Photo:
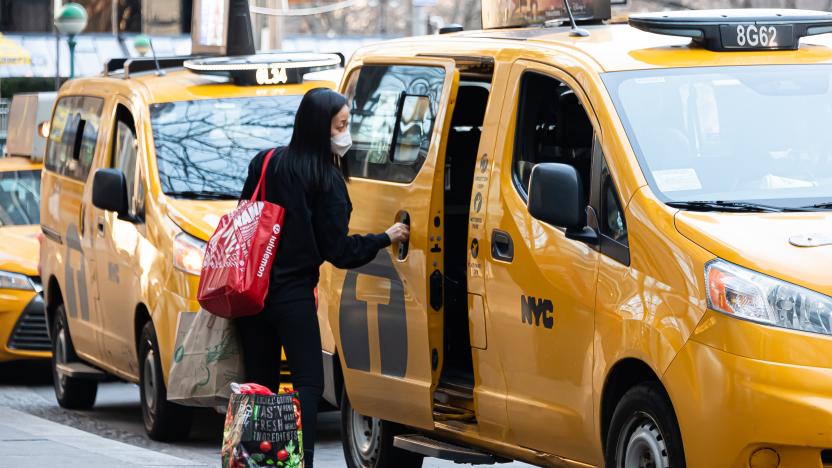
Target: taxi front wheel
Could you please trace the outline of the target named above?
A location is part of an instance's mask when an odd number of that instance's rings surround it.
[[[97,395],[98,381],[82,379],[68,375],[60,369],[59,365],[78,361],[67,325],[64,305],[62,304],[57,307],[52,328],[52,363],[53,383],[57,401],[62,408],[73,409],[88,409],[93,406]]]
[[[161,441],[171,441],[185,439],[189,435],[192,417],[192,408],[172,403],[167,400],[166,388],[164,382],[157,338],[152,322],[147,322],[143,328],[139,344],[140,396],[145,429],[151,439]]]
[[[344,388],[341,397],[341,425],[342,443],[346,462],[349,468],[421,468],[423,460],[423,456],[396,448],[393,444],[394,437],[402,433],[401,427],[393,423],[361,415],[353,409]]]
[[[634,387],[624,394],[614,412],[607,437],[605,451],[606,465],[611,468],[639,468],[644,467],[667,468],[685,468],[685,461],[681,435],[671,402],[662,387],[656,382],[647,382]]]

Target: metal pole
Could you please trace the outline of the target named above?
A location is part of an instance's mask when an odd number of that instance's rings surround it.
[[[75,45],[76,47],[75,35],[70,34],[68,37],[68,42],[70,58],[70,65],[69,80],[74,78],[75,52]]]
[[[118,0],[111,0],[111,12],[112,32],[114,36],[119,36],[118,13]]]
[[[55,64],[55,91],[58,91],[60,87],[60,35],[56,28],[55,33],[55,43],[56,47]]]

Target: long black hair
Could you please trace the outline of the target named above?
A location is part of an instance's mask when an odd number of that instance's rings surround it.
[[[347,103],[345,96],[326,88],[314,88],[305,94],[296,113],[292,136],[285,155],[277,160],[277,171],[303,180],[307,192],[329,189],[338,178],[349,179],[346,163],[339,157],[333,154],[331,147],[331,120]]]

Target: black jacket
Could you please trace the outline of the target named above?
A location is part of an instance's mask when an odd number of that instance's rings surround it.
[[[319,267],[325,260],[339,268],[357,268],[373,260],[380,249],[387,247],[391,243],[388,234],[348,235],[348,227],[352,207],[345,181],[339,175],[329,190],[307,194],[304,188],[307,184],[286,174],[278,173],[277,159],[284,156],[285,148],[276,151],[269,163],[265,178],[265,200],[282,206],[286,211],[280,240],[271,271],[269,295],[272,300],[284,302],[313,298],[313,291],[319,279]],[[249,165],[248,175],[241,194],[241,199],[250,199],[260,178],[263,161],[267,151],[262,151],[255,156]]]

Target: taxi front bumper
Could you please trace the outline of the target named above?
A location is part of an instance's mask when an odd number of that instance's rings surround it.
[[[42,359],[51,357],[51,342],[48,334],[46,314],[42,294],[34,291],[10,290],[0,290],[0,362],[21,359]]]
[[[682,434],[688,467],[789,467],[812,468],[831,467],[832,445],[832,369],[791,365],[746,358],[691,340],[685,345],[662,378],[672,400]]]

